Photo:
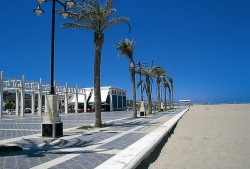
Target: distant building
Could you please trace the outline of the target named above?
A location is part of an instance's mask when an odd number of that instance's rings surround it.
[[[191,104],[191,100],[179,100],[179,105],[181,105],[190,106]]]
[[[108,86],[104,87],[101,87],[101,95],[102,111],[120,111],[125,110],[127,109],[126,94],[126,90],[120,88]],[[76,94],[72,95],[73,96],[69,99],[69,103],[74,104],[71,106],[75,107],[74,106],[77,101],[79,105],[79,108],[83,108],[86,107],[86,111],[89,112],[95,111],[94,110],[94,89],[92,88],[84,88],[82,89],[86,92],[85,93],[84,95],[80,94],[78,94],[78,99],[76,98]],[[86,105],[86,106],[84,105],[85,103]]]

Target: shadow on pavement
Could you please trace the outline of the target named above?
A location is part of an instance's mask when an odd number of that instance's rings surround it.
[[[67,151],[55,151],[69,148],[82,148],[86,147],[90,145],[95,145],[92,140],[85,141],[79,138],[76,138],[69,141],[67,140],[60,140],[54,144],[50,144],[51,142],[55,140],[56,139],[52,139],[49,141],[45,141],[44,140],[43,145],[39,146],[35,140],[26,139],[21,143],[15,143],[19,146],[23,148],[23,151],[19,151],[13,152],[15,151],[7,152],[1,152],[0,157],[13,156],[18,156],[20,155],[28,157],[42,157],[46,155],[47,154],[68,154],[71,152]],[[92,151],[79,151],[79,153],[83,153],[87,152],[89,153]],[[76,152],[74,151],[74,153],[78,153]]]

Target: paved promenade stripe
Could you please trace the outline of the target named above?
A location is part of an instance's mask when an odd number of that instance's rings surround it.
[[[43,169],[47,168],[45,169],[55,166],[55,164],[58,164],[64,162],[65,162],[66,158],[68,160],[78,156],[80,154],[68,154],[50,161],[51,162],[42,163],[44,164],[34,167],[30,168],[33,169]]]

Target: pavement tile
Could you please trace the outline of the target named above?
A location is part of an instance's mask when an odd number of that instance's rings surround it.
[[[144,136],[146,134],[138,133],[129,133],[125,135],[108,143],[102,145],[97,148],[104,149],[120,149],[120,150],[124,149],[138,140]]]

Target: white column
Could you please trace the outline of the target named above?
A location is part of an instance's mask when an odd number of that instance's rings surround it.
[[[75,93],[76,97],[75,108],[75,113],[79,112],[78,111],[78,87],[76,85]]]
[[[3,71],[1,71],[0,76],[0,118],[2,118],[3,110]]]
[[[86,89],[84,89],[84,112],[87,112],[87,100]]]
[[[21,106],[20,115],[23,116],[24,116],[25,110],[25,78],[23,74],[21,82]]]
[[[110,99],[110,111],[113,111],[113,105],[112,94],[112,90],[109,91]]]
[[[35,113],[35,93],[36,92],[32,91],[31,100],[31,109],[33,116]]]
[[[16,98],[15,102],[16,106],[16,116],[20,115],[19,114],[19,105],[20,101],[19,96],[19,91],[17,88],[16,93]]]
[[[65,91],[65,97],[64,104],[65,110],[65,114],[68,114],[68,86],[66,82]]]
[[[42,81],[40,77],[39,87],[38,94],[38,115],[42,115]]]

